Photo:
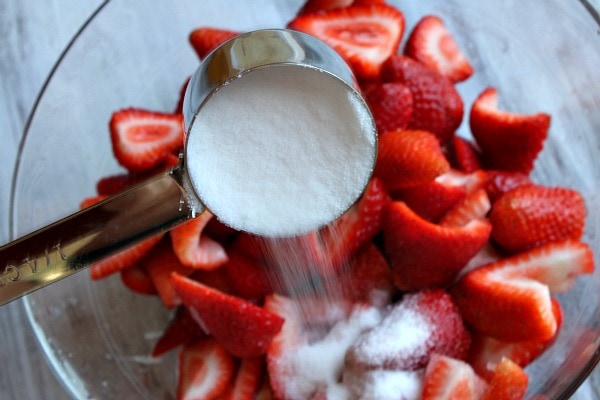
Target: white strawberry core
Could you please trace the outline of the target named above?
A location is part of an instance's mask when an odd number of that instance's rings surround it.
[[[277,66],[255,70],[224,86],[205,104],[191,127],[186,148],[187,166],[192,185],[203,204],[223,222],[237,229],[272,237],[296,235],[320,228],[339,216],[352,205],[362,192],[370,177],[375,155],[376,140],[369,112],[362,101],[343,83],[327,74],[312,69],[287,66]]]

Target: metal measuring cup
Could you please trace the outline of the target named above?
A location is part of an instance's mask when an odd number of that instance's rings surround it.
[[[123,192],[0,247],[0,306],[71,275],[150,236],[166,231],[204,212],[206,208],[196,193],[187,172],[185,156],[180,156],[180,164],[169,171],[148,180]],[[206,57],[191,78],[186,93],[183,111],[186,131],[188,136],[195,118],[201,118],[203,106],[219,88],[241,78],[253,69],[284,64],[319,71],[343,82],[351,94],[370,116],[367,106],[356,90],[357,85],[349,67],[336,52],[318,39],[299,32],[282,29],[270,29],[251,32],[229,40]],[[374,165],[377,145],[375,124],[369,117],[369,134],[373,136],[373,146],[364,150],[371,153]],[[349,207],[357,198],[355,198],[348,202]],[[373,164],[367,176],[372,172]]]

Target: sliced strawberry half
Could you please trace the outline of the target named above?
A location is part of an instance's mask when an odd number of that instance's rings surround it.
[[[495,202],[490,214],[490,220],[493,226],[492,237],[502,248],[511,252],[521,251],[536,247],[549,242],[567,240],[578,240],[582,237],[586,215],[586,208],[584,200],[576,190],[560,187],[550,187],[532,184],[516,188],[506,193]]]
[[[475,145],[468,140],[459,136],[454,136],[448,145],[450,156],[449,158],[453,167],[463,172],[470,173],[483,169],[481,159],[481,155],[478,149],[475,148]]]
[[[488,169],[495,169],[521,172],[527,174],[533,169],[535,160],[542,149],[550,126],[551,116],[545,113],[529,114],[522,114],[505,111],[498,109],[498,91],[494,88],[486,88],[475,101],[471,110],[469,120],[471,131],[477,143],[482,150],[484,163]]]
[[[516,172],[495,170],[487,170],[485,173],[485,182],[484,187],[492,203],[493,203],[507,192],[518,187],[533,184],[528,175],[520,172]]]
[[[160,242],[164,234],[161,233],[139,242],[120,252],[94,263],[90,267],[90,275],[93,280],[101,279],[120,271],[133,265],[142,259],[156,244]]]
[[[472,66],[441,18],[433,15],[427,15],[420,20],[415,26],[408,39],[404,51],[406,55],[437,71],[441,74],[449,78],[452,82],[458,82],[463,81],[470,77],[474,71]]]
[[[242,359],[239,367],[235,375],[235,379],[221,398],[223,400],[255,400],[255,397],[258,392],[263,380],[263,376],[265,371],[265,357],[254,357],[252,358],[246,358]]]
[[[487,387],[486,383],[474,373],[473,369],[466,362],[442,355],[434,354],[427,365],[423,381],[423,385],[422,400],[448,400],[452,399],[469,400],[478,400]]]
[[[426,131],[414,130],[399,130],[386,133],[379,138],[378,145],[378,156],[375,168],[374,175],[382,181],[388,191],[392,191],[408,187],[416,186],[430,182],[442,174],[447,173],[450,167],[435,136]]]
[[[401,290],[415,290],[433,287],[445,287],[452,283],[460,271],[467,263],[487,242],[491,231],[491,225],[486,220],[474,220],[462,227],[444,227],[430,222],[423,219],[416,214],[403,202],[392,202],[386,207],[383,228],[385,253],[390,261],[395,284]]]
[[[346,355],[346,364],[358,369],[415,370],[425,367],[433,353],[441,354],[460,359],[466,359],[470,342],[470,335],[463,324],[461,317],[449,294],[442,289],[437,290],[427,290],[412,294],[405,295],[401,302],[396,304],[378,325],[363,334],[352,344]],[[404,335],[398,333],[404,331]],[[410,334],[410,340],[406,339]]]
[[[184,139],[183,118],[181,114],[171,114],[132,108],[128,108],[117,111],[113,114],[109,124],[114,155],[119,163],[131,172],[141,172],[155,167],[164,161],[168,155],[182,148]]]
[[[269,278],[267,267],[261,260],[252,257],[239,251],[232,247],[229,253],[229,259],[224,268],[234,290],[237,295],[246,299],[253,300],[261,300],[267,295],[273,293],[273,287]]]
[[[272,339],[280,331],[284,321],[281,317],[253,304],[236,297],[228,295],[185,277],[174,273],[170,278],[175,290],[185,306],[189,308],[196,319],[218,342],[232,354],[238,357],[254,357],[264,354]]]
[[[379,135],[392,131],[400,129],[406,129],[410,121],[413,103],[411,91],[401,83],[380,83],[370,82],[362,85],[362,91],[374,118]]]
[[[178,365],[179,370],[177,392],[177,398],[182,400],[205,399],[215,399],[225,392],[233,376],[235,367],[233,359],[227,351],[214,340],[209,338],[202,338],[186,345],[182,348],[179,354]]]
[[[199,27],[192,31],[189,36],[189,41],[192,47],[200,59],[204,58],[214,49],[226,41],[240,34],[234,31],[211,27]]]
[[[353,6],[335,9],[318,13],[301,15],[290,22],[288,27],[314,36],[322,40],[338,52],[353,69],[358,77],[364,79],[374,79],[379,77],[381,65],[388,57],[396,52],[404,31],[405,23],[403,14],[393,7],[381,4],[375,4],[368,6]]]
[[[553,344],[559,330],[550,340],[536,341],[504,342],[491,337],[475,333],[472,336],[472,340],[467,360],[479,376],[489,381],[493,378],[495,368],[503,358],[508,358],[520,366],[524,368],[537,358],[548,348]],[[553,312],[559,327],[562,325],[562,310],[560,304],[556,299],[552,299]]]
[[[441,144],[445,144],[453,137],[456,130],[460,125],[462,121],[464,109],[462,98],[451,81],[436,71],[408,57],[401,55],[392,55],[382,66],[381,74],[383,82],[395,82],[402,83],[410,89],[413,97],[413,110],[408,129],[425,130],[435,135],[439,140]]]
[[[374,177],[369,184],[360,200],[350,209],[328,227],[321,231],[323,255],[327,256],[334,270],[338,270],[353,257],[360,248],[380,232],[385,205],[389,202],[389,197],[382,182]]]
[[[529,381],[528,375],[518,364],[507,358],[503,358],[496,366],[493,376],[479,400],[523,399],[526,393]]]
[[[177,308],[176,312],[161,336],[155,344],[152,353],[152,357],[158,357],[168,352],[185,344],[196,340],[207,335],[193,318],[189,310],[183,306]]]
[[[504,341],[544,341],[553,338],[558,328],[558,322],[554,313],[550,293],[564,292],[573,286],[575,278],[581,275],[591,273],[594,268],[593,254],[588,246],[582,243],[573,241],[551,243],[487,265],[474,270],[463,276],[453,290],[453,295],[463,317],[468,324],[479,333]],[[513,322],[520,321],[518,325]]]
[[[227,253],[220,243],[215,241],[203,233],[205,227],[212,217],[210,213],[205,211],[193,219],[175,227],[170,232],[174,252],[182,264],[190,268],[209,270],[218,268],[227,262],[228,258]]]

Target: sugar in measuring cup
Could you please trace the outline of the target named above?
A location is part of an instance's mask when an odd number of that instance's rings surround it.
[[[203,60],[188,84],[183,108],[186,137],[183,154],[177,167],[113,197],[0,247],[0,305],[66,277],[97,261],[155,234],[167,230],[208,210],[226,224],[240,230],[268,237],[283,237],[300,235],[324,226],[338,217],[351,206],[362,193],[370,178],[376,158],[377,135],[373,119],[364,101],[357,91],[352,71],[336,52],[319,40],[303,33],[282,29],[254,31],[231,39],[216,49]]]

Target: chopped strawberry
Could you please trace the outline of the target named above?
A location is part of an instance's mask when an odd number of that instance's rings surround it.
[[[371,243],[366,243],[357,254],[350,267],[347,273],[342,272],[340,278],[340,285],[346,293],[346,296],[356,302],[371,304],[382,307],[388,304],[394,292],[394,288],[390,266],[381,252],[375,244]]]
[[[192,31],[189,36],[189,41],[191,45],[200,59],[204,59],[211,51],[226,41],[240,34],[238,32],[210,27],[200,27]]]
[[[150,277],[163,303],[166,308],[172,308],[180,305],[180,300],[177,296],[171,283],[170,278],[171,274],[175,272],[182,275],[188,276],[192,274],[193,270],[181,264],[172,249],[168,240],[164,239],[152,249],[145,256],[139,263],[143,266]]]
[[[384,207],[390,200],[381,181],[374,177],[368,185],[362,197],[354,206],[321,232],[323,247],[323,254],[328,256],[334,269],[338,269],[350,260],[362,246],[374,237],[381,230]]]
[[[272,339],[280,331],[284,321],[281,317],[244,300],[228,295],[187,278],[174,273],[171,278],[175,291],[186,307],[190,308],[197,321],[225,348],[232,354],[238,357],[254,357],[265,353]]]
[[[306,339],[303,335],[302,328],[302,322],[296,305],[292,300],[282,296],[276,295],[271,295],[265,299],[264,309],[272,313],[281,317],[284,321],[283,325],[280,331],[273,339],[267,349],[267,367],[270,379],[271,388],[275,399],[282,399],[290,397],[290,382],[293,377],[293,368],[287,359],[299,346],[305,343]]]
[[[486,220],[474,220],[462,227],[445,227],[432,223],[421,218],[416,214],[403,202],[392,202],[386,207],[383,227],[385,252],[390,262],[395,284],[401,290],[416,290],[431,287],[443,287],[452,283],[460,271],[467,263],[487,242],[492,227]]]
[[[358,77],[366,80],[378,78],[382,64],[388,57],[396,52],[404,31],[405,24],[403,14],[393,7],[381,4],[375,4],[368,6],[354,6],[334,9],[313,14],[307,14],[299,16],[290,22],[289,28],[301,31],[319,38],[338,52],[352,68]]]
[[[478,400],[483,392],[486,390],[486,383],[474,373],[473,369],[465,362],[442,355],[434,354],[427,365],[424,376],[422,400]]]
[[[152,357],[158,357],[176,348],[185,344],[196,340],[207,335],[193,318],[189,310],[183,306],[177,307],[177,309],[175,314],[167,327],[155,344],[152,353]]]
[[[444,174],[433,181],[425,184],[392,192],[392,196],[393,200],[402,201],[406,204],[418,215],[427,221],[436,222],[451,209],[466,197],[466,188],[464,184],[447,179]]]
[[[230,254],[228,262],[223,266],[230,281],[235,293],[239,296],[246,299],[253,300],[262,299],[267,295],[273,293],[273,288],[270,281],[267,266],[261,261],[232,248]]]
[[[516,172],[495,170],[487,170],[486,173],[485,184],[484,186],[491,202],[493,203],[505,193],[511,190],[521,186],[533,184],[528,175],[520,172]]]
[[[346,355],[346,364],[363,369],[410,370],[416,370],[426,366],[432,354],[437,353],[460,359],[466,359],[470,342],[470,335],[463,324],[462,319],[449,294],[442,289],[422,291],[414,294],[408,294],[398,303],[391,310],[377,326],[361,335],[351,346]],[[411,340],[406,340],[409,335]]]
[[[480,219],[485,219],[491,208],[490,202],[486,192],[483,188],[469,194],[469,195],[452,209],[446,213],[439,223],[440,226],[449,227],[460,227],[464,226],[473,220]]]
[[[385,134],[379,137],[378,146],[378,156],[375,168],[374,175],[382,181],[388,191],[392,191],[408,187],[416,186],[430,182],[442,174],[448,172],[449,168],[448,162],[443,154],[438,141],[435,136],[426,131],[412,130],[397,130]]]
[[[487,168],[520,172],[527,174],[532,170],[536,159],[543,146],[549,130],[551,117],[546,113],[526,114],[512,113],[498,109],[498,94],[496,88],[488,88],[481,93],[474,103],[471,110],[469,120],[471,131],[483,154],[483,159]]]
[[[173,248],[178,258],[182,264],[190,268],[209,270],[218,268],[227,262],[228,258],[227,254],[221,244],[215,241],[203,233],[204,228],[212,217],[209,212],[205,211],[193,219],[175,227],[170,232]]]
[[[254,400],[262,382],[262,380],[265,368],[265,361],[264,357],[242,358],[233,383],[221,398],[223,400]]]
[[[488,385],[485,391],[480,398],[480,400],[519,400],[524,398],[526,393],[529,381],[527,373],[517,364],[507,358],[503,358],[496,366],[493,376]]]
[[[415,26],[408,39],[404,50],[406,55],[424,64],[450,79],[453,83],[463,81],[470,77],[474,71],[472,66],[458,45],[442,19],[433,15],[427,15],[420,20]]]
[[[495,202],[490,214],[490,220],[493,226],[492,233],[493,240],[506,250],[512,252],[527,250],[549,242],[567,240],[565,239],[578,240],[582,237],[585,223],[586,211],[585,202],[579,193],[575,190],[559,187],[549,187],[538,185],[529,185],[516,188],[506,193]]]
[[[412,114],[412,95],[409,89],[401,83],[380,83],[370,82],[362,85],[362,91],[374,118],[378,132],[381,135],[387,132],[407,128]]]
[[[542,341],[551,339],[556,333],[558,322],[554,314],[550,293],[561,293],[573,286],[575,278],[583,274],[591,273],[594,268],[593,254],[587,245],[579,242],[565,241],[566,242],[551,243],[511,257],[505,258],[474,270],[463,276],[453,290],[454,298],[466,322],[479,333],[504,341]]]
[[[224,267],[212,270],[195,270],[190,277],[194,280],[199,282],[205,285],[224,293],[234,295],[238,295],[235,291],[234,287]]]
[[[121,280],[124,286],[136,293],[146,295],[156,295],[157,291],[151,278],[144,268],[140,267],[138,264],[134,264],[120,271]]]
[[[141,172],[157,166],[163,162],[169,154],[182,148],[184,139],[183,118],[181,114],[170,114],[132,108],[126,108],[113,113],[110,123],[111,137],[114,155],[120,164],[131,172]]]
[[[462,98],[450,80],[428,67],[408,57],[400,55],[392,55],[382,66],[382,78],[384,82],[400,82],[409,88],[413,97],[413,110],[408,129],[424,130],[434,134],[439,140],[443,145],[450,140],[461,123],[464,111]]]
[[[298,15],[308,14],[313,13],[330,10],[338,8],[342,8],[347,7],[353,4],[353,0],[307,0],[303,6],[298,13]]]
[[[214,340],[209,338],[203,338],[185,345],[180,351],[178,363],[179,368],[177,394],[177,400],[215,399],[220,397],[226,390],[233,376],[234,370],[234,361],[230,354]]]
[[[450,158],[452,166],[462,172],[471,173],[482,169],[481,156],[478,149],[476,149],[473,143],[459,136],[454,136],[449,143]]]
[[[130,173],[113,175],[105,177],[99,180],[96,185],[97,192],[99,195],[110,196],[114,195],[135,185],[143,182],[154,176],[159,174],[164,171],[174,168],[179,162],[179,156],[172,154],[168,154],[161,164],[149,170],[138,173]]]
[[[101,279],[120,271],[133,265],[139,261],[161,240],[164,235],[162,233],[150,237],[146,239],[136,243],[130,247],[113,255],[91,264],[90,269],[90,275],[93,280]]]
[[[557,336],[559,330],[550,340],[536,341],[504,342],[491,337],[475,333],[472,336],[472,340],[467,360],[474,369],[477,374],[488,381],[492,379],[497,364],[505,357],[510,359],[523,368],[528,365],[538,357],[553,343]],[[562,324],[562,310],[560,304],[556,299],[552,299],[553,308],[553,312],[559,326],[559,328]]]

